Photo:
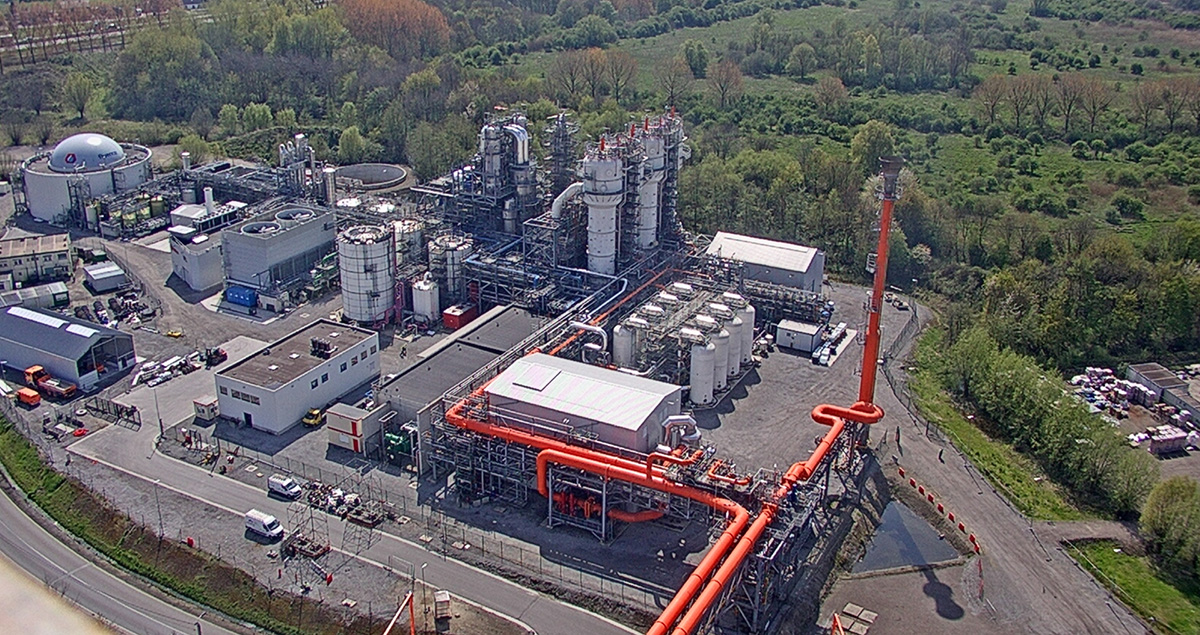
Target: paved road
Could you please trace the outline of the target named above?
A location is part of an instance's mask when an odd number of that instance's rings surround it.
[[[53,536],[17,507],[6,492],[0,492],[0,552],[32,577],[44,582],[87,611],[98,615],[130,632],[145,635],[189,635],[197,632],[197,623],[203,635],[235,635],[235,633],[198,616],[200,611],[188,612],[143,591],[93,563]]]
[[[587,611],[525,588],[456,560],[447,559],[420,546],[379,531],[379,539],[358,557],[383,566],[393,557],[418,566],[428,562],[424,578],[431,584],[446,589],[491,611],[517,619],[543,635],[553,635],[582,632],[599,635],[625,635],[634,631]],[[100,431],[71,446],[71,452],[133,475],[199,501],[239,515],[254,507],[281,518],[287,518],[287,503],[267,497],[262,489],[223,477],[213,475],[207,470],[157,454],[151,449],[157,426],[144,425],[137,431],[114,426]],[[330,521],[328,528],[331,545],[342,545],[346,523]]]
[[[1085,572],[1053,540],[1041,540],[1032,523],[1010,506],[950,444],[923,435],[923,424],[909,417],[882,377],[876,391],[877,401],[889,415],[872,433],[873,444],[888,434],[888,442],[879,453],[880,458],[896,456],[901,467],[928,488],[977,535],[983,548],[983,576],[984,598],[995,619],[1012,632],[1034,632],[1048,634],[1103,633],[1133,634],[1145,632],[1141,622]],[[896,448],[893,435],[898,425],[903,427],[902,452]],[[889,460],[883,469],[895,469]]]

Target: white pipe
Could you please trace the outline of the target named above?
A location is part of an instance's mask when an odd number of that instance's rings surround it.
[[[582,330],[597,334],[602,338],[602,350],[608,350],[608,339],[607,332],[601,327],[577,321],[573,321],[568,325],[571,328]]]
[[[191,160],[191,156],[190,152],[182,151],[180,157],[181,157],[182,167],[183,170],[190,170],[192,165]]]
[[[562,208],[566,201],[582,192],[583,182],[575,182],[567,186],[554,200],[552,204],[551,213],[553,219],[560,219]]]
[[[204,195],[206,212],[209,216],[215,214],[215,205],[213,197],[213,189],[210,187],[205,187],[203,191]]]

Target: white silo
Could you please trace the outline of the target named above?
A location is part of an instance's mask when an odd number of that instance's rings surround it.
[[[602,137],[600,147],[587,150],[582,165],[583,199],[588,208],[588,270],[604,274],[614,274],[616,267],[617,233],[617,209],[623,198],[624,183],[623,160],[614,152],[605,150],[605,142]]]
[[[715,346],[711,343],[696,343],[691,348],[690,377],[690,398],[693,403],[699,405],[708,405],[713,402],[715,358]]]
[[[726,389],[727,384],[726,371],[728,367],[728,361],[730,353],[730,344],[731,338],[728,330],[722,328],[711,335],[711,339],[714,350],[713,388],[718,391]]]
[[[740,371],[742,340],[744,336],[742,334],[744,325],[742,319],[736,316],[726,323],[726,328],[730,335],[730,342],[727,371],[728,377],[735,377]]]
[[[736,312],[738,316],[743,322],[742,335],[741,360],[743,364],[749,364],[752,360],[752,356],[754,345],[754,328],[756,309],[751,304],[747,304]]]
[[[435,323],[440,317],[440,300],[439,285],[428,272],[424,277],[413,285],[413,309],[415,317],[428,323]]]
[[[345,317],[358,323],[373,324],[390,318],[394,307],[395,285],[395,248],[393,231],[389,227],[374,225],[361,225],[348,228],[338,235],[337,244],[344,313]]]
[[[665,150],[663,136],[644,131],[641,140],[646,154],[642,169],[646,171],[639,189],[638,243],[641,248],[651,248],[657,244],[660,187],[665,175]]]

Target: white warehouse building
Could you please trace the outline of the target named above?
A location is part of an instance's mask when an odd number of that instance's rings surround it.
[[[536,353],[520,358],[488,384],[486,389],[491,415],[514,426],[529,427],[529,423],[567,435],[582,433],[594,436],[600,443],[642,453],[652,452],[664,440],[664,426],[668,418],[681,413],[681,387],[674,385],[576,361]]]
[[[121,144],[104,135],[93,133],[80,133],[64,139],[50,152],[37,154],[24,162],[21,169],[27,206],[31,214],[38,219],[64,224],[70,221],[95,229],[99,219],[84,217],[84,206],[89,201],[109,194],[125,192],[139,186],[151,178],[151,151],[143,145]]]
[[[744,278],[753,280],[820,293],[824,278],[825,253],[814,247],[724,232],[717,232],[706,251],[706,255],[742,263]]]
[[[357,387],[378,379],[380,371],[379,339],[375,332],[321,319],[294,332],[220,371],[215,376],[220,413],[224,417],[237,420],[256,429],[279,434],[298,424],[308,409],[325,407]]]

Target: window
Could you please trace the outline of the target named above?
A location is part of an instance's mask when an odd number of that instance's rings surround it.
[[[43,261],[46,262],[50,262],[53,260],[53,256],[48,254],[43,256]]]
[[[351,359],[351,366],[355,366],[357,365],[359,360],[357,359],[359,358],[355,357]]]
[[[225,395],[229,395],[228,388],[224,386],[222,386],[218,389],[220,390],[220,394]]]
[[[250,403],[254,404],[255,405],[259,405],[260,401],[258,397],[250,395],[249,398]]]
[[[338,372],[342,372],[346,371],[347,367],[347,363],[343,362],[340,366],[340,371]]]
[[[59,253],[61,254],[58,254],[58,259],[61,260],[65,260],[68,258],[67,254],[63,253]]]
[[[311,388],[315,390],[318,386],[318,382],[319,383],[317,379],[315,379],[311,381]]]
[[[236,399],[242,399],[243,397],[242,393],[240,391],[234,390],[232,392],[232,397]]]
[[[371,355],[372,354],[376,354],[377,350],[377,347],[373,345],[370,350]]]
[[[320,380],[322,384],[327,382],[329,378],[329,376],[326,372],[325,374],[322,374]]]

